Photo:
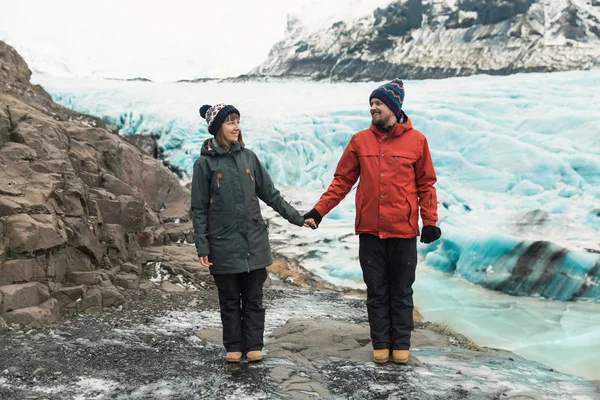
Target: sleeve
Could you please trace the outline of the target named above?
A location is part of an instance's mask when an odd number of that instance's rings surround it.
[[[199,256],[205,256],[209,255],[209,245],[207,237],[208,225],[208,211],[210,195],[210,181],[206,171],[202,166],[203,163],[198,160],[194,165],[192,184],[192,196],[191,207],[196,249]]]
[[[358,155],[355,148],[353,136],[343,153],[336,168],[333,181],[314,207],[319,213],[323,217],[342,201],[352,188],[360,176],[360,165]]]
[[[255,170],[256,180],[256,192],[258,197],[288,221],[293,224],[298,226],[302,226],[304,222],[304,219],[295,208],[285,201],[278,190],[276,189],[268,172],[263,166],[257,156],[254,154],[256,166]]]
[[[437,180],[428,144],[424,137],[421,157],[416,161],[414,166],[415,170],[415,177],[421,218],[424,226],[430,225],[435,226],[438,219],[436,190],[434,185]]]

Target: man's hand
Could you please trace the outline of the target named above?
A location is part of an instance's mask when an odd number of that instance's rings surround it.
[[[429,226],[424,226],[422,229],[421,235],[420,242],[428,244],[433,242],[439,239],[441,235],[441,229],[435,226],[433,226],[427,225]]]
[[[202,266],[209,268],[214,264],[208,260],[208,256],[201,256],[200,255],[199,260]]]
[[[304,222],[304,227],[308,227],[314,230],[315,229],[319,228],[318,227],[315,221],[311,218],[306,218]]]
[[[316,229],[322,221],[322,217],[318,211],[314,208],[313,208],[303,216],[305,220],[305,227],[308,220],[313,220],[316,226],[312,229]]]

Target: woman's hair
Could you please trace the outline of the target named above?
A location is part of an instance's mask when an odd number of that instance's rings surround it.
[[[223,131],[221,126],[217,132],[215,136],[215,139],[218,145],[222,147],[228,147],[227,143],[225,139]],[[236,113],[230,113],[225,119],[223,122],[224,123],[240,119],[240,115]],[[237,141],[242,145],[244,145],[243,138],[241,130],[240,131]]]

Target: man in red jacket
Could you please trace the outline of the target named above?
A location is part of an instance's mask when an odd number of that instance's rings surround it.
[[[391,349],[393,361],[397,363],[407,363],[409,358],[410,339],[413,328],[413,289],[417,259],[417,243],[419,210],[423,225],[420,242],[431,243],[441,237],[441,230],[435,225],[438,219],[436,191],[434,187],[436,176],[427,141],[424,135],[413,128],[410,119],[402,110],[405,92],[402,80],[396,79],[373,90],[370,96],[370,112],[372,116],[372,123],[370,127],[353,135],[338,163],[332,183],[311,211],[304,218],[313,218],[317,225],[349,192],[360,177],[356,192],[356,210],[355,231],[359,236],[359,259],[367,291],[367,308],[375,363],[386,363],[389,359]]]

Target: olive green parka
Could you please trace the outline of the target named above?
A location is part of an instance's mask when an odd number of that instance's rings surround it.
[[[269,266],[272,262],[268,233],[268,227],[261,214],[258,198],[263,201],[291,223],[300,226],[304,224],[304,219],[295,208],[286,202],[275,187],[267,170],[263,167],[255,153],[235,141],[228,150],[218,146],[213,139],[207,139],[202,146],[201,156],[195,161],[192,184],[192,200],[191,205],[197,252],[199,256],[207,256],[213,264],[210,268],[210,274],[231,274],[245,272]]]

